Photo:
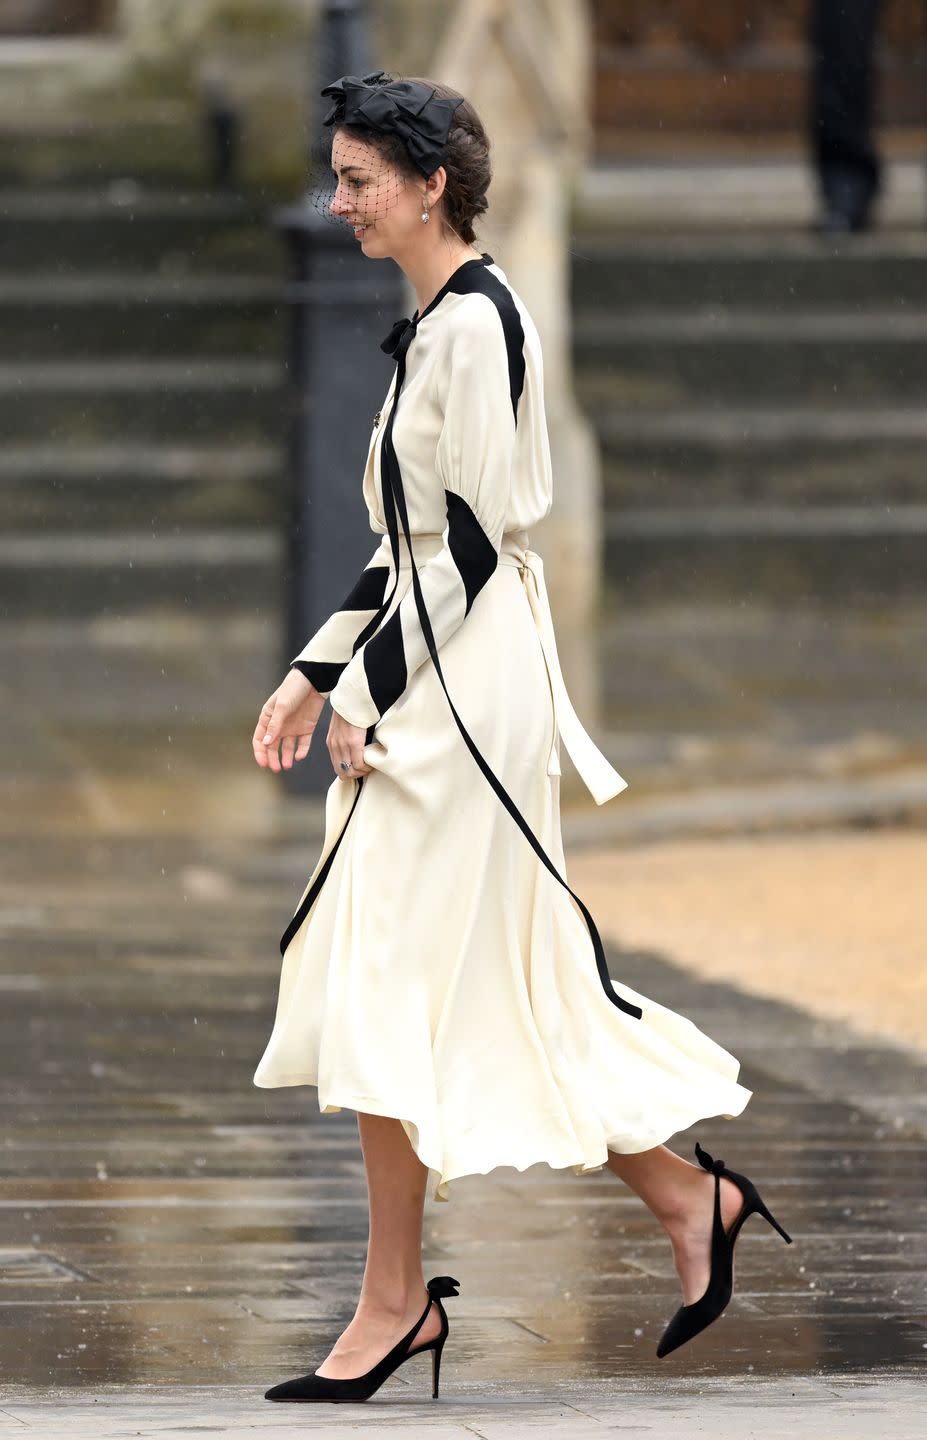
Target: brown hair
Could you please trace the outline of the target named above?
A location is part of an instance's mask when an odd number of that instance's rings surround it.
[[[458,91],[423,77],[405,77],[432,87],[438,98],[462,98],[462,103],[456,108],[448,135],[444,165],[447,179],[440,203],[444,224],[466,244],[475,242],[473,222],[489,209],[486,194],[492,177],[489,157],[490,143],[483,124],[474,108]],[[361,126],[338,123],[337,128],[375,147],[385,160],[409,178],[423,179],[422,175],[412,162],[401,137]]]

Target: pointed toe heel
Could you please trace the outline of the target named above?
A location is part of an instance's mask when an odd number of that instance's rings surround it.
[[[704,1330],[720,1316],[727,1306],[733,1293],[733,1257],[736,1240],[745,1221],[751,1214],[758,1213],[778,1232],[787,1243],[792,1243],[792,1238],[771,1213],[751,1180],[727,1168],[722,1160],[715,1160],[696,1142],[695,1153],[702,1168],[713,1174],[715,1179],[710,1274],[706,1291],[697,1301],[680,1307],[668,1323],[657,1346],[656,1356],[662,1358]],[[726,1231],[721,1216],[720,1182],[722,1178],[730,1179],[743,1194],[743,1206]]]
[[[334,1403],[366,1401],[398,1367],[412,1356],[432,1350],[432,1398],[437,1399],[441,1353],[449,1332],[449,1321],[441,1299],[459,1295],[459,1282],[448,1276],[437,1276],[427,1282],[428,1302],[419,1320],[384,1358],[361,1376],[342,1379],[322,1376],[312,1373],[282,1382],[268,1389],[264,1395],[265,1400],[300,1402],[326,1401]],[[410,1348],[429,1313],[433,1303],[437,1304],[441,1320],[441,1331],[434,1339],[414,1350]]]

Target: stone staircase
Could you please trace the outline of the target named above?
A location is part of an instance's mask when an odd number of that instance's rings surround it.
[[[866,237],[836,246],[799,235],[576,237],[573,258],[576,360],[580,395],[601,439],[605,464],[608,573],[627,599],[713,600],[755,596],[778,604],[924,594],[927,587],[927,467],[924,462],[927,433],[927,235],[911,233]]]
[[[83,757],[97,751],[96,733],[128,742],[119,766],[130,767],[133,744],[160,749],[163,776],[169,740],[193,754],[198,731],[219,749],[240,745],[280,663],[282,460],[280,398],[282,373],[281,250],[260,198],[161,188],[113,172],[102,185],[9,184],[0,191],[0,582],[0,658],[8,686],[25,692],[37,714],[55,713],[65,693],[69,735]]]
[[[607,597],[600,637],[606,687],[605,742],[637,791],[726,779],[878,767],[913,754],[927,730],[927,684],[922,677],[927,482],[924,473],[927,301],[922,232],[897,229],[834,247],[787,229],[747,233],[630,228],[579,219],[571,247],[578,391],[600,437],[604,456]],[[90,752],[100,726],[135,743],[186,733],[188,757],[239,746],[280,666],[284,484],[282,252],[268,222],[271,196],[211,193],[189,113],[164,110],[149,153],[133,127],[122,150],[115,130],[44,136],[0,151],[0,667],[40,710],[68,694],[68,727]]]
[[[927,236],[922,229],[889,227],[842,243],[824,242],[787,223],[760,231],[692,227],[686,232],[637,228],[625,218],[574,233],[572,248],[575,360],[579,396],[600,437],[604,462],[606,593],[601,640],[608,747],[615,763],[641,787],[676,788],[763,780],[846,782],[848,800],[858,780],[927,761],[927,681],[922,660],[927,644]]]

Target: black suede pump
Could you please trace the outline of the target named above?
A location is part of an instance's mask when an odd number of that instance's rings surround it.
[[[711,1249],[711,1269],[708,1285],[703,1295],[691,1304],[681,1306],[670,1320],[659,1342],[656,1353],[660,1359],[694,1337],[720,1316],[730,1301],[733,1290],[733,1257],[734,1245],[743,1224],[751,1214],[758,1213],[790,1244],[791,1238],[766,1207],[752,1181],[738,1173],[727,1169],[722,1160],[715,1160],[696,1143],[695,1152],[701,1166],[715,1176],[714,1209]],[[727,1231],[721,1217],[720,1192],[720,1178],[728,1178],[736,1184],[744,1198],[743,1206]]]
[[[427,1281],[428,1302],[420,1318],[404,1337],[371,1369],[360,1376],[342,1379],[322,1376],[312,1373],[275,1385],[265,1393],[264,1399],[275,1401],[298,1401],[358,1402],[367,1400],[402,1363],[410,1357],[430,1350],[432,1354],[432,1399],[438,1398],[441,1353],[449,1331],[448,1319],[441,1299],[457,1295],[459,1282],[448,1276],[439,1276]],[[437,1303],[442,1322],[440,1334],[413,1352],[410,1347],[429,1314],[432,1303]]]

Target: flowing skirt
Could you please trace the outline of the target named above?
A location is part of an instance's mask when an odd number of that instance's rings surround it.
[[[609,1150],[627,1154],[647,1150],[705,1117],[740,1115],[752,1093],[738,1083],[739,1062],[688,1020],[611,977],[616,993],[642,1007],[642,1019],[618,1009],[603,990],[586,924],[565,888],[549,873],[479,770],[463,740],[432,662],[426,660],[382,719],[364,753],[373,771],[361,780],[333,780],[327,795],[324,844],[304,896],[326,863],[329,872],[283,957],[274,1027],[253,1079],[258,1087],[316,1085],[321,1113],[350,1109],[399,1118],[419,1159],[435,1174],[434,1199],[447,1200],[450,1180],[508,1165],[520,1171],[540,1162],[578,1174],[602,1169]],[[561,835],[559,742],[550,676],[525,586],[525,571],[515,563],[500,563],[457,631],[439,651],[446,684],[464,725],[562,875],[567,879]],[[411,568],[401,567],[393,609],[411,582]]]

